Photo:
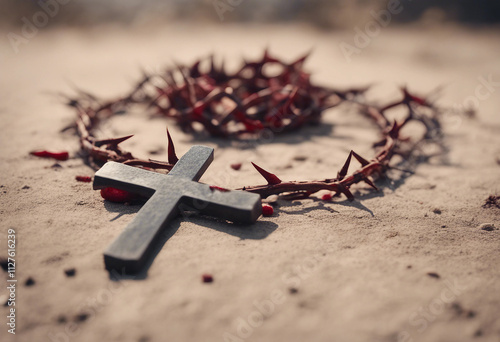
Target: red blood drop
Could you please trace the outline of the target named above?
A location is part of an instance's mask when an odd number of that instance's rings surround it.
[[[203,273],[202,278],[203,283],[212,283],[213,281],[213,276],[210,274],[204,274]]]
[[[235,170],[240,170],[242,166],[242,164],[240,163],[233,163],[235,164],[231,164],[230,167]]]
[[[129,202],[134,199],[135,196],[131,193],[126,191],[110,187],[105,188],[101,189],[101,196],[106,200],[113,202],[122,203]]]
[[[87,183],[92,181],[92,178],[89,176],[76,176],[75,179],[80,182],[87,182]]]
[[[31,154],[38,157],[48,158],[52,158],[58,160],[64,161],[68,159],[69,159],[69,154],[67,151],[57,152],[52,152],[44,150],[40,151],[33,151],[29,153]]]
[[[332,198],[332,196],[329,192],[328,194],[324,194],[322,197],[322,200],[326,201],[330,201]]]
[[[262,212],[263,216],[272,216],[274,212],[274,210],[272,206],[265,204],[263,205],[262,206]]]

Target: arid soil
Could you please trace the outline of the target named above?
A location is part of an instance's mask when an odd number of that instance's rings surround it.
[[[500,196],[500,48],[497,31],[471,30],[453,27],[433,28],[386,28],[347,60],[341,49],[342,43],[354,45],[355,32],[321,32],[305,26],[196,26],[181,24],[132,32],[112,27],[97,27],[82,32],[75,29],[42,30],[15,54],[6,43],[0,56],[0,151],[0,256],[6,257],[8,228],[16,231],[16,335],[8,334],[9,307],[1,306],[0,341],[110,341],[131,342],[182,341],[390,341],[500,341],[500,229],[500,208],[482,208],[489,195]],[[258,58],[265,47],[288,61],[314,49],[306,66],[316,83],[340,87],[374,84],[369,98],[382,102],[400,97],[399,87],[405,85],[419,94],[431,94],[444,87],[438,97],[440,106],[457,109],[443,116],[446,152],[416,166],[413,176],[391,171],[391,179],[379,181],[379,193],[361,185],[352,188],[358,199],[350,203],[343,196],[326,203],[319,198],[290,202],[280,201],[272,217],[260,218],[256,224],[244,228],[202,216],[174,220],[165,242],[148,271],[134,278],[110,274],[104,269],[102,252],[140,209],[140,205],[109,204],[87,183],[76,182],[75,175],[94,175],[78,156],[79,144],[74,132],[59,132],[74,120],[75,111],[63,105],[58,93],[73,94],[74,85],[106,99],[124,94],[140,76],[140,67],[156,71],[177,61],[189,62],[212,53],[225,58],[229,66],[237,66],[242,58]],[[215,147],[215,160],[200,181],[232,189],[264,182],[250,165],[250,160],[288,180],[310,180],[334,177],[351,149],[370,159],[374,154],[371,144],[379,138],[376,128],[362,116],[346,107],[325,112],[323,124],[292,135],[274,137],[271,142],[250,147],[212,139],[197,140],[169,125],[179,156],[195,143]],[[136,113],[112,119],[103,126],[102,136],[136,135],[123,146],[144,158],[166,159],[165,127],[169,122]],[[34,149],[69,150],[71,158],[54,167],[55,161],[28,155]],[[2,304],[8,300],[8,273],[0,272]],[[468,119],[461,107],[476,104],[477,117]],[[213,283],[202,283],[202,274],[212,274]],[[243,163],[240,171],[231,170],[230,163]],[[496,226],[485,230],[480,227],[484,223]],[[73,277],[64,272],[75,268]]]

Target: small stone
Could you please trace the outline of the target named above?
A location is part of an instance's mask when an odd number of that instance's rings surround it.
[[[9,270],[8,269],[8,259],[2,257],[1,259],[0,257],[0,267],[5,271]]]
[[[75,322],[82,322],[88,319],[89,315],[90,314],[85,313],[81,313],[77,315],[76,315],[74,319]]]
[[[494,224],[488,223],[484,223],[479,226],[479,227],[481,230],[488,231],[492,231],[497,230],[497,229]]]
[[[453,304],[452,302],[451,308],[455,311],[456,315],[460,315],[459,316],[463,314],[464,310],[460,304],[461,303],[455,302]]]
[[[214,280],[212,275],[210,274],[203,274],[202,277],[202,282],[205,283],[212,283],[213,281]]]
[[[441,228],[446,228],[447,226],[446,225],[442,225]]]
[[[439,208],[435,208],[434,210],[433,208],[433,213],[438,214],[438,215],[442,213],[442,212]]]
[[[476,312],[472,310],[468,310],[466,314],[466,317],[469,318],[474,318],[476,316]]]
[[[30,277],[26,280],[25,285],[26,286],[32,286],[36,283],[34,279],[31,277]]]
[[[395,231],[391,231],[387,233],[386,238],[387,239],[393,238],[398,236],[399,234],[399,232]]]
[[[76,273],[76,269],[74,268],[70,268],[72,269],[68,269],[64,270],[65,273],[67,277],[71,277],[75,276]]]
[[[231,164],[230,166],[232,169],[237,171],[241,169],[242,165],[241,163],[233,163],[235,164]]]
[[[481,206],[484,208],[499,208],[500,210],[500,196],[498,196],[490,195],[485,201],[485,203]]]
[[[290,294],[294,294],[298,293],[298,289],[294,287],[293,287],[289,288],[289,290]]]
[[[152,155],[157,155],[161,154],[165,152],[165,148],[161,147],[157,147],[157,148],[149,150],[148,153]]]
[[[301,155],[297,155],[299,156],[295,156],[293,159],[293,160],[298,161],[303,161],[307,160],[307,156]]]
[[[271,195],[261,201],[264,203],[267,203],[273,205],[277,204],[279,197],[278,195]]]
[[[24,190],[32,188],[31,187],[27,185],[26,185],[21,188]]]
[[[428,272],[427,275],[433,278],[439,279],[440,277],[441,276],[437,273],[433,272]]]

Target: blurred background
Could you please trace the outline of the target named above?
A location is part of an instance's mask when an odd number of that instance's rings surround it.
[[[97,0],[0,0],[0,26],[22,26],[21,18],[25,16],[29,18],[44,4],[56,2],[65,9],[49,21],[48,26],[68,25],[77,26],[115,23],[127,25],[151,25],[179,20],[195,20],[199,22],[252,22],[273,23],[290,21],[305,22],[324,29],[331,29],[352,27],[371,18],[371,12],[388,6],[389,0],[225,0],[109,0],[104,2]],[[458,22],[470,25],[491,25],[500,23],[500,0],[443,0],[439,1],[423,0],[414,1],[408,0],[401,0],[400,4],[404,7],[404,11],[395,16],[394,21],[402,23],[417,23],[427,25],[446,22]]]

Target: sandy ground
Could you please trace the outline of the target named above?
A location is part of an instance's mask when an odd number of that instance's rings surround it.
[[[0,341],[137,341],[500,341],[500,270],[498,266],[500,230],[485,231],[478,228],[483,222],[499,225],[500,210],[481,208],[488,195],[499,194],[500,119],[498,31],[466,31],[458,28],[385,30],[348,63],[338,47],[341,42],[353,43],[354,32],[329,33],[298,26],[198,27],[182,24],[158,29],[132,31],[100,27],[84,33],[72,30],[42,30],[15,54],[6,43],[2,47],[0,72],[1,155],[0,170],[0,253],[6,255],[8,228],[15,229],[17,237],[16,336],[7,333],[8,307],[0,307]],[[139,76],[139,66],[155,70],[174,61],[190,61],[215,51],[236,66],[242,57],[258,57],[267,45],[277,55],[291,59],[315,48],[307,66],[317,82],[332,86],[376,84],[374,95],[386,101],[398,96],[397,86],[406,84],[418,92],[429,92],[437,86],[446,85],[441,103],[460,106],[466,98],[477,97],[480,78],[498,80],[496,84],[481,88],[477,120],[469,120],[458,114],[446,117],[445,130],[449,154],[417,167],[416,174],[400,182],[379,184],[385,189],[378,193],[357,186],[358,199],[351,203],[342,198],[326,203],[316,199],[283,203],[271,218],[262,218],[252,227],[239,227],[202,217],[174,221],[167,240],[146,274],[133,279],[112,280],[104,269],[102,252],[141,207],[105,203],[89,184],[76,182],[75,175],[92,175],[92,170],[76,157],[61,163],[62,168],[50,168],[54,162],[29,156],[33,149],[68,149],[73,157],[78,151],[78,141],[71,132],[59,133],[60,129],[72,121],[74,113],[52,94],[59,91],[70,93],[72,83],[107,98],[124,93]],[[237,146],[215,140],[196,141],[170,126],[179,154],[185,153],[193,143],[202,143],[216,148],[215,160],[201,181],[230,188],[263,183],[251,166],[251,160],[289,181],[335,177],[350,148],[367,157],[372,156],[371,143],[377,139],[376,130],[361,116],[342,110],[326,112],[323,126],[308,129],[298,136],[276,137],[271,143],[242,150]],[[140,156],[149,157],[148,152],[165,146],[165,121],[132,116],[105,128],[113,136],[137,134],[126,146]],[[7,272],[1,272],[1,303],[7,299]],[[215,280],[211,285],[200,282],[201,273],[212,273]],[[229,163],[243,162],[242,171],[231,171]],[[65,277],[64,269],[77,268],[75,277]],[[32,287],[23,285],[30,276],[36,281]],[[298,156],[307,156],[305,162],[293,159]]]

